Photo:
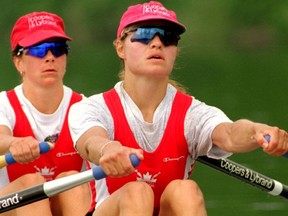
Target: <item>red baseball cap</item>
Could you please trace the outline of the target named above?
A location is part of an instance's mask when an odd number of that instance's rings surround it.
[[[117,33],[117,37],[120,37],[122,32],[124,28],[131,24],[136,23],[141,21],[154,20],[164,20],[170,22],[175,25],[176,29],[179,33],[180,34],[184,33],[186,31],[186,27],[177,20],[177,17],[175,12],[171,10],[166,9],[160,2],[155,1],[151,1],[148,3],[139,4],[128,7],[128,8],[124,13],[121,18]]]
[[[14,50],[18,44],[23,47],[27,47],[36,44],[40,42],[54,37],[63,38],[67,40],[73,40],[65,34],[64,29],[64,23],[61,17],[57,16],[56,14],[45,12],[32,12],[34,13],[27,14],[19,18],[16,22],[12,30],[10,38],[11,46],[12,50]]]

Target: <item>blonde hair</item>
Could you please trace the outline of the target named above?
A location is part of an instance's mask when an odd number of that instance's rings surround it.
[[[113,42],[114,47],[116,48],[116,45],[118,41],[124,41],[127,36],[127,31],[128,33],[131,29],[135,28],[135,25],[131,25],[127,27],[122,30],[120,37],[116,38]],[[168,83],[175,87],[175,88],[183,93],[187,93],[187,88],[180,83],[170,78],[169,77]],[[120,61],[121,59],[122,66],[121,66],[122,68],[118,74],[119,80],[123,81],[124,79],[125,73],[124,66],[124,61],[123,59],[119,57]]]

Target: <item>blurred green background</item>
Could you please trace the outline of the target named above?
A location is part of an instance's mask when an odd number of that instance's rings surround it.
[[[287,96],[288,88],[287,84],[288,48],[288,2],[281,0],[188,0],[169,1],[161,1],[166,7],[175,10],[180,21],[187,26],[187,32],[183,34],[180,43],[181,51],[176,63],[173,78],[179,81],[187,87],[192,95],[208,104],[219,107],[233,120],[245,118],[281,127],[288,130]],[[10,1],[0,0],[2,9],[0,15],[0,90],[6,90],[12,88],[20,82],[19,77],[11,61],[9,36],[13,25],[20,16],[33,11],[47,11],[59,14],[65,21],[67,34],[74,39],[70,44],[71,48],[65,82],[69,86],[88,96],[111,88],[118,79],[117,75],[121,66],[113,47],[112,43],[115,37],[120,17],[129,5],[146,1],[124,0],[119,1],[111,0],[50,0],[43,1],[27,0],[23,1],[17,0]],[[230,216],[251,215],[256,216],[287,215],[288,205],[287,201],[278,197],[274,197],[260,190],[201,164],[197,164],[193,176],[201,187],[204,193],[209,216]],[[249,153],[233,155],[231,159],[281,182],[288,184],[287,159],[279,157],[272,157],[265,154],[260,150]]]

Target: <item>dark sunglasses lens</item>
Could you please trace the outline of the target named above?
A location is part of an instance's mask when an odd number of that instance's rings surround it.
[[[163,36],[164,43],[166,46],[173,45],[177,46],[178,44],[178,42],[180,38],[180,36],[172,32],[168,31],[166,31],[165,34],[164,38]]]
[[[58,44],[60,45],[55,45],[55,46],[51,48],[51,52],[52,52],[54,56],[59,57],[63,55],[63,54],[67,54],[68,52],[68,48],[66,44]]]
[[[137,29],[131,38],[131,42],[140,42],[144,44],[148,44],[154,37],[157,34],[164,36],[164,30],[157,28],[137,28]]]
[[[27,54],[32,56],[42,58],[46,56],[48,51],[51,50],[52,54],[56,57],[60,57],[61,55],[69,53],[68,52],[69,48],[66,44],[62,43],[44,43],[37,46],[33,46],[28,48],[28,50]]]
[[[148,44],[155,36],[156,35],[158,35],[165,46],[173,45],[177,45],[178,44],[179,36],[175,34],[170,31],[159,28],[137,28],[132,37],[131,38],[131,42],[140,42],[144,44]]]

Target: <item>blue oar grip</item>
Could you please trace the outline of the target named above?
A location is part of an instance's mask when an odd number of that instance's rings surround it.
[[[134,167],[135,167],[139,166],[140,162],[140,161],[135,154],[131,154],[130,157],[131,162]]]
[[[50,147],[48,143],[46,142],[41,142],[39,145],[40,150],[40,154],[46,153],[47,152],[50,150]]]
[[[95,167],[92,169],[94,178],[96,179],[94,180],[98,180],[106,177],[106,175],[102,168],[100,166],[96,166],[98,167]],[[134,167],[137,167],[140,163],[140,161],[135,154],[131,154],[130,157],[131,162]]]
[[[270,135],[265,135],[264,137],[267,141],[269,144],[270,140]]]
[[[7,153],[6,155],[5,153],[5,160],[8,165],[16,163],[16,162],[11,153]]]
[[[41,142],[39,145],[40,150],[40,154],[42,154],[48,152],[50,149],[50,147],[48,143],[46,142]],[[11,153],[7,153],[6,155],[5,153],[5,160],[8,165],[10,165],[16,163],[16,161],[13,157]]]

